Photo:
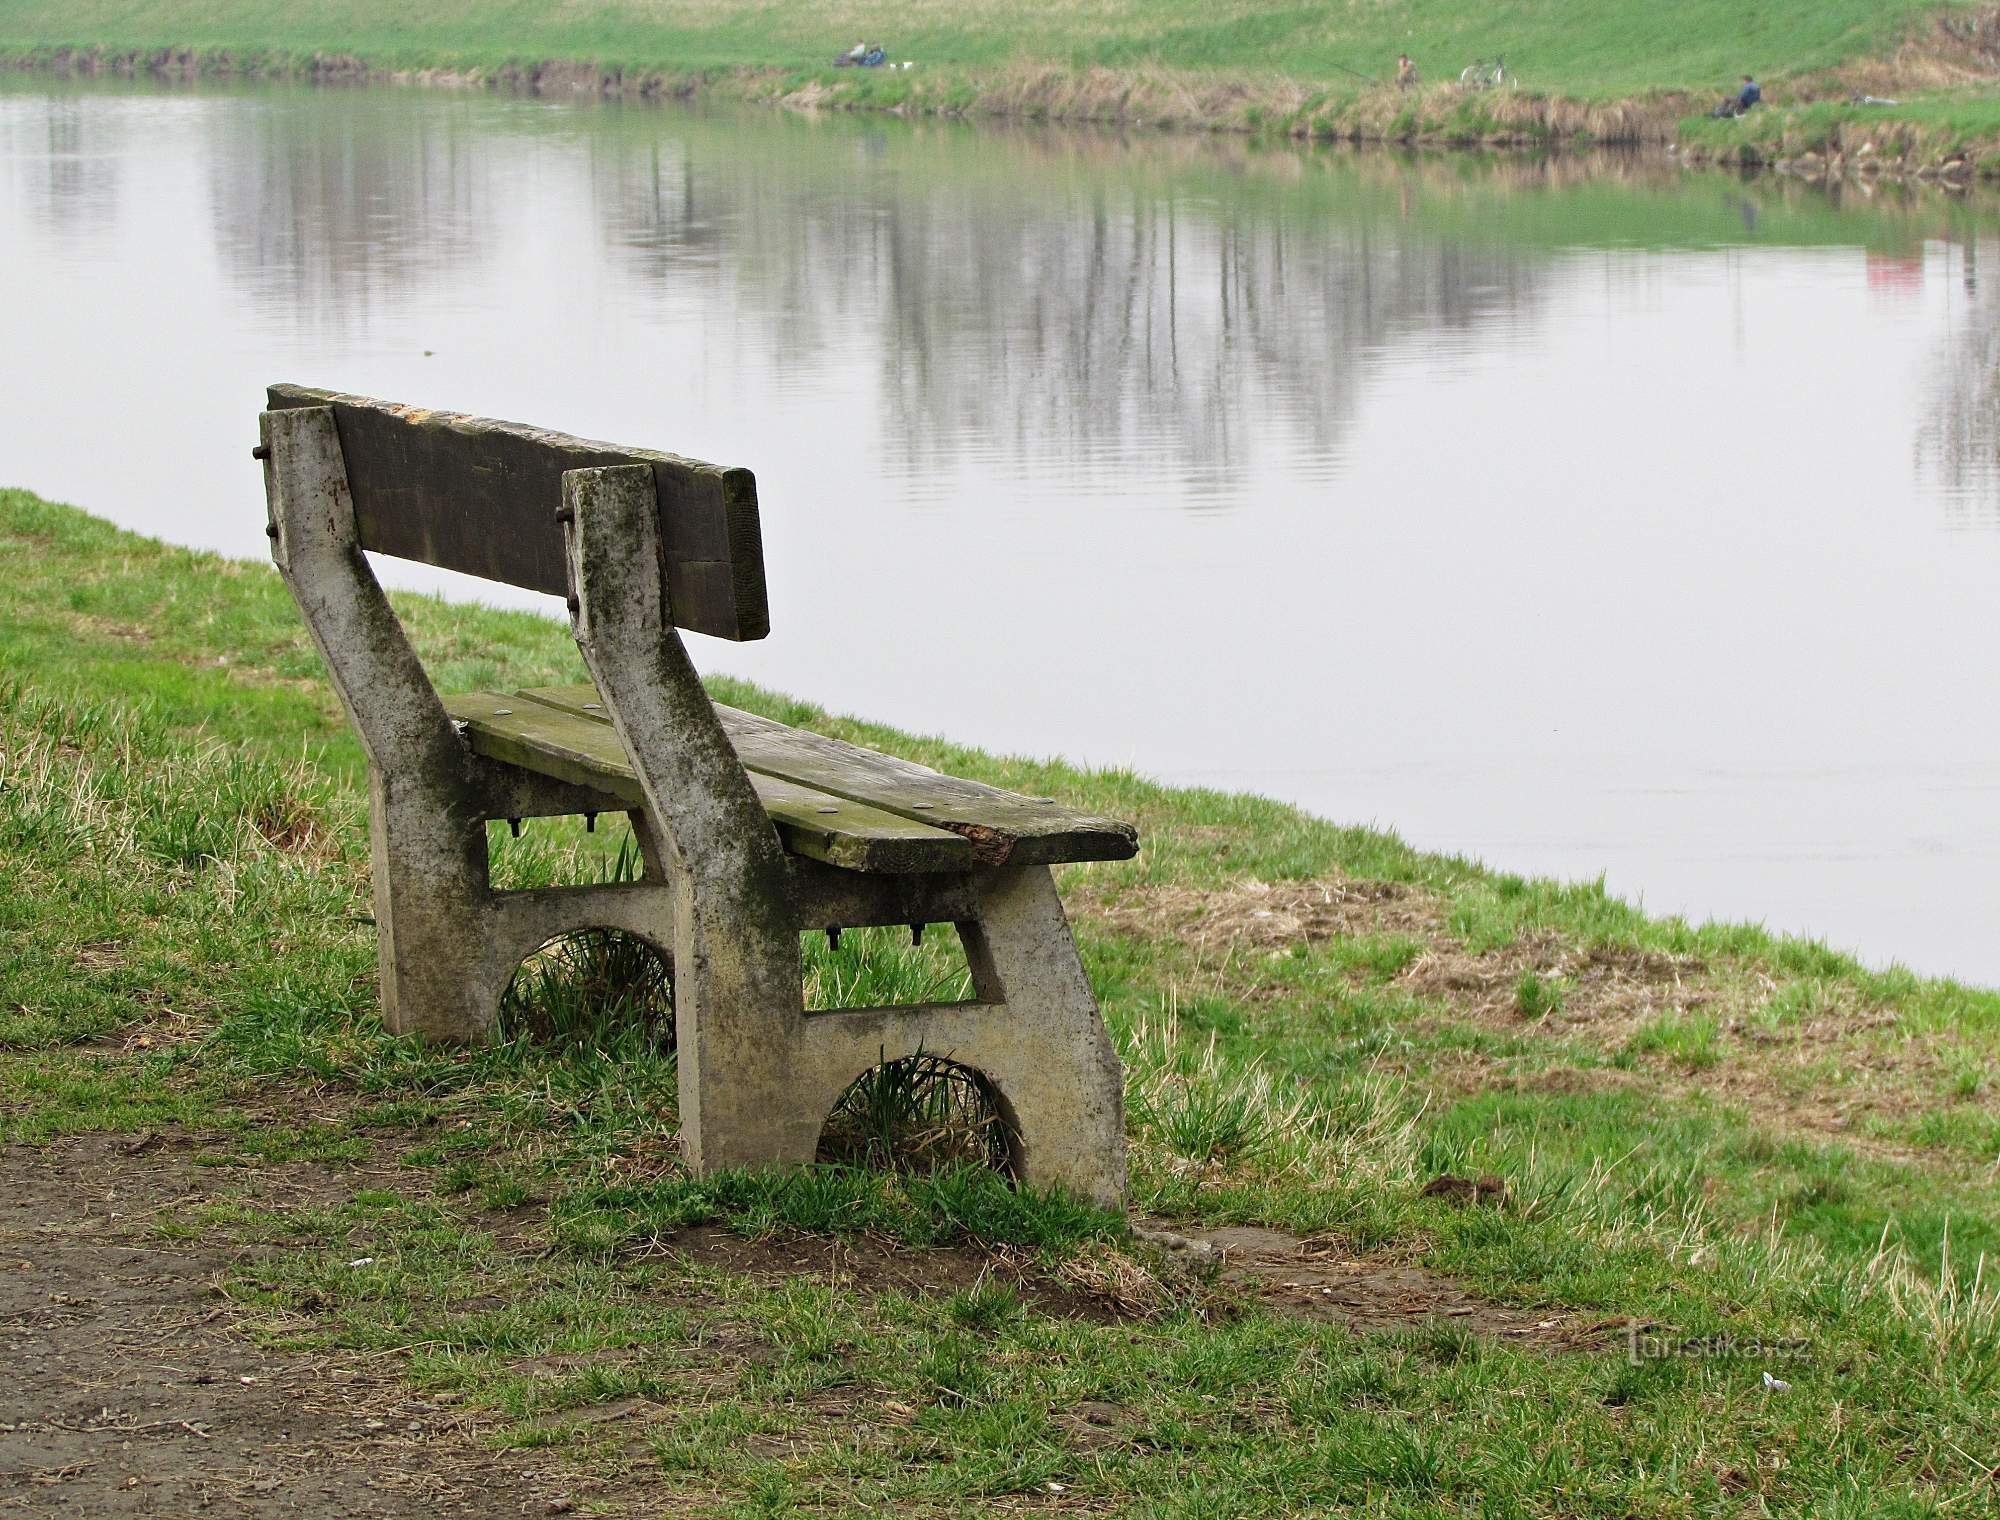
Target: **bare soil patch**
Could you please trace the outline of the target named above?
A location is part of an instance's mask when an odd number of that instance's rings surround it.
[[[1357,1334],[1378,1334],[1449,1322],[1478,1335],[1560,1349],[1591,1343],[1600,1329],[1561,1309],[1524,1309],[1498,1304],[1402,1255],[1356,1255],[1333,1239],[1306,1239],[1256,1226],[1207,1227],[1165,1219],[1134,1219],[1139,1238],[1167,1250],[1170,1268],[1158,1276],[1123,1251],[1087,1252],[1050,1275],[1016,1252],[950,1248],[910,1249],[879,1240],[786,1236],[750,1240],[710,1226],[683,1230],[658,1242],[659,1251],[755,1280],[775,1282],[803,1277],[864,1294],[894,1292],[916,1295],[951,1293],[994,1279],[1012,1285],[1034,1313],[1106,1323],[1147,1319],[1192,1301],[1211,1311],[1229,1312],[1230,1302],[1252,1302],[1281,1314],[1336,1321]]]
[[[480,1440],[491,1420],[405,1386],[396,1354],[302,1353],[260,1347],[219,1283],[267,1254],[263,1246],[176,1238],[158,1227],[210,1202],[239,1201],[266,1211],[341,1204],[361,1190],[407,1191],[411,1176],[386,1142],[358,1165],[203,1166],[195,1158],[228,1139],[167,1129],[139,1135],[89,1135],[0,1150],[0,1331],[12,1380],[0,1399],[0,1514],[96,1517],[163,1515],[422,1517],[543,1515],[608,1504],[616,1514],[709,1514],[712,1496],[687,1493],[643,1460],[592,1475],[562,1451],[491,1450]],[[1243,1300],[1373,1334],[1447,1322],[1479,1335],[1555,1349],[1588,1343],[1594,1331],[1567,1314],[1496,1305],[1412,1261],[1356,1256],[1335,1243],[1246,1228],[1205,1231],[1179,1226],[1189,1280],[1107,1247],[1053,1274],[1009,1251],[907,1248],[892,1241],[781,1235],[752,1240],[712,1227],[682,1229],[646,1249],[756,1280],[814,1279],[864,1294],[942,1295],[997,1278],[1013,1284],[1032,1313],[1106,1323],[1145,1318],[1191,1300],[1222,1313]],[[640,1398],[564,1413],[556,1425],[596,1427],[626,1448],[673,1411]],[[709,1342],[714,1365],[690,1373],[720,1391],[771,1350],[747,1324]],[[1061,1412],[1105,1444],[1122,1439],[1122,1414],[1108,1405]],[[544,1250],[534,1221],[522,1221],[517,1246]],[[516,1370],[560,1376],[577,1369],[549,1360]]]
[[[0,1339],[9,1376],[0,1397],[0,1515],[103,1517],[178,1515],[396,1517],[539,1515],[558,1512],[570,1486],[548,1461],[482,1450],[468,1421],[451,1409],[415,1396],[397,1380],[395,1364],[354,1354],[311,1356],[266,1351],[235,1329],[237,1313],[215,1286],[224,1272],[257,1254],[254,1248],[168,1241],[153,1228],[158,1210],[211,1198],[254,1196],[268,1206],[347,1198],[357,1186],[391,1185],[392,1165],[337,1171],[313,1164],[241,1170],[198,1166],[188,1158],[199,1139],[92,1135],[0,1151]]]
[[[1615,1323],[1583,1319],[1565,1310],[1524,1308],[1485,1300],[1457,1281],[1406,1258],[1378,1254],[1355,1255],[1337,1240],[1300,1238],[1281,1231],[1245,1226],[1199,1228],[1156,1219],[1134,1222],[1144,1237],[1207,1263],[1217,1282],[1277,1312],[1333,1321],[1358,1334],[1379,1334],[1451,1325],[1469,1334],[1553,1351],[1579,1349],[1604,1344]]]

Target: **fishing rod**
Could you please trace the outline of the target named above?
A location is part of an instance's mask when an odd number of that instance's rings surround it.
[[[1373,76],[1362,73],[1337,63],[1333,63],[1333,67],[1343,72],[1375,85],[1380,85],[1381,81]]]

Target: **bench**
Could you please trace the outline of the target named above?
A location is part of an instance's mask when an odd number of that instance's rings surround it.
[[[1049,868],[1063,862],[1129,858],[1138,848],[1132,827],[973,782],[711,702],[677,630],[748,641],[769,632],[755,484],[750,472],[488,420],[283,384],[271,388],[259,428],[273,552],[367,755],[383,1018],[392,1031],[463,1042],[488,1038],[515,968],[556,936],[586,928],[619,930],[651,944],[671,966],[684,1152],[694,1170],[811,1162],[826,1117],[848,1085],[877,1065],[925,1054],[976,1072],[1007,1128],[1014,1175],[1116,1206],[1125,1182],[1121,1069],[1083,972]],[[565,597],[591,685],[440,696],[431,685],[362,550]],[[966,1002],[805,1012],[801,932],[954,923],[965,947],[974,995]],[[610,812],[630,816],[644,870],[638,881],[506,892],[489,885],[487,822]]]

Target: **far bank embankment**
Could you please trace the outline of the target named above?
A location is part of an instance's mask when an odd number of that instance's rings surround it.
[[[1549,18],[1526,0],[1421,16],[1344,15],[1307,21],[1189,0],[1135,0],[1115,13],[1079,8],[1032,20],[971,9],[881,8],[851,0],[776,24],[731,0],[689,14],[653,0],[579,0],[559,13],[513,0],[416,18],[385,0],[346,0],[332,12],[297,13],[254,0],[0,0],[0,64],[67,75],[407,83],[630,99],[713,97],[801,107],[1243,132],[1309,139],[1448,147],[1673,146],[1687,161],[1957,179],[2000,173],[2000,7],[1913,0],[1772,0],[1779,15],[1710,18],[1663,48],[1614,0],[1598,15]],[[1746,60],[1766,75],[1771,106],[1743,122],[1704,122],[1699,115]],[[832,66],[850,36],[887,38],[889,67],[863,70]],[[1459,85],[1460,62],[1505,55],[1513,85],[1481,90]],[[1425,82],[1405,91],[1386,83],[1399,50],[1417,57]],[[1783,35],[1781,68],[1765,68],[1772,32]],[[1850,106],[1851,96],[1902,100],[1895,108]]]

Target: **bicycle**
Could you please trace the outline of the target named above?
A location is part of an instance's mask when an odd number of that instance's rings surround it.
[[[1478,90],[1501,87],[1512,82],[1512,76],[1505,71],[1503,58],[1497,57],[1490,62],[1478,61],[1466,67],[1459,76],[1459,84],[1463,89]]]

